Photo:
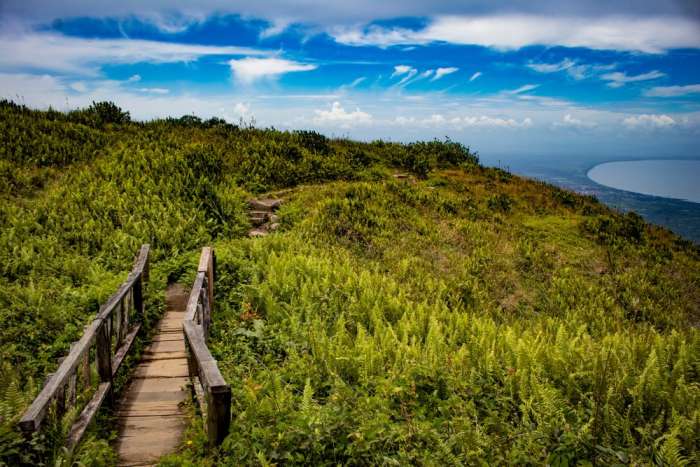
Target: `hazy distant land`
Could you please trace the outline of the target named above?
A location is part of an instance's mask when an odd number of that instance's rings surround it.
[[[601,201],[610,206],[624,211],[631,210],[637,212],[650,222],[666,227],[688,239],[700,244],[700,203],[621,190],[602,185],[590,179],[587,175],[591,169],[605,163],[622,163],[631,161],[597,160],[590,158],[576,158],[572,157],[555,159],[544,157],[513,158],[509,157],[481,157],[485,164],[505,167],[515,173],[529,177],[544,180],[581,193],[594,195]],[[693,162],[700,165],[700,160],[689,159],[681,161],[687,163]]]

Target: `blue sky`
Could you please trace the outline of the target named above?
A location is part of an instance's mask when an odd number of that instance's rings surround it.
[[[487,154],[576,155],[591,151],[611,156],[697,156],[700,133],[700,9],[696,2],[606,1],[571,2],[550,0],[523,2],[384,1],[322,2],[318,0],[253,2],[214,0],[200,2],[123,0],[119,2],[76,0],[67,5],[41,0],[5,0],[0,3],[0,94],[34,107],[68,109],[99,100],[112,100],[140,119],[188,114],[221,117],[233,122],[254,120],[258,126],[316,129],[327,134],[364,139],[380,138],[403,141],[448,136]]]

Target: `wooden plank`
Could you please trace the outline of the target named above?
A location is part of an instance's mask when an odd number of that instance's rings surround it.
[[[131,378],[172,377],[183,377],[188,376],[187,365],[186,359],[182,359],[160,360],[156,360],[145,363],[139,364],[136,368]]]
[[[110,315],[119,302],[123,299],[125,294],[129,291],[137,281],[141,281],[142,275],[145,281],[148,276],[148,258],[150,250],[150,246],[146,244],[142,246],[139,255],[136,260],[134,266],[128,276],[127,279],[107,301],[101,308],[98,317],[104,318]]]
[[[169,310],[165,318],[158,325],[159,332],[145,351],[141,363],[137,366],[116,412],[119,422],[119,436],[115,447],[119,457],[119,465],[143,465],[156,463],[161,456],[173,452],[179,447],[186,423],[186,417],[180,404],[187,397],[188,373],[182,322],[188,295],[182,287],[170,286],[166,292],[166,302]]]
[[[211,263],[212,249],[211,247],[203,247],[200,257],[198,268],[197,272],[208,272]]]
[[[173,333],[169,332],[165,333],[158,334],[152,337],[152,342],[177,341],[184,341],[184,338],[181,332],[179,333]]]
[[[155,341],[148,346],[144,351],[144,354],[170,353],[173,352],[185,352],[184,338],[179,340],[163,341]]]
[[[184,411],[179,407],[178,402],[172,397],[172,393],[165,393],[169,395],[162,398],[149,398],[152,400],[138,400],[133,402],[121,404],[116,413],[117,417],[155,416],[160,416],[179,415],[184,416]]]
[[[152,377],[154,378],[140,379],[135,379],[130,382],[126,395],[127,398],[134,394],[149,393],[172,392],[179,392],[188,385],[189,381],[187,377],[162,377],[164,378]]]
[[[120,436],[116,445],[116,450],[119,457],[119,465],[136,465],[150,463],[156,463],[159,458],[166,454],[174,452],[179,447],[186,422],[185,418],[181,415],[172,415],[170,416],[146,417],[125,417],[120,419]]]
[[[76,421],[71,428],[68,436],[67,445],[70,450],[79,443],[87,428],[102,404],[107,394],[111,392],[111,383],[101,383],[90,401],[85,407]]]
[[[204,273],[200,271],[197,275],[191,291],[187,305],[186,310],[185,320],[194,320],[196,314],[196,310],[199,299],[200,290],[201,290],[204,279]]]
[[[142,362],[148,362],[158,360],[186,359],[187,355],[185,351],[176,351],[174,352],[159,352],[155,353],[143,352]]]

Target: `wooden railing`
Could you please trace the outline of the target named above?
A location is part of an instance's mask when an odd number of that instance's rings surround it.
[[[51,419],[59,423],[69,410],[82,408],[81,413],[73,423],[66,442],[67,447],[71,449],[79,443],[87,428],[103,404],[112,405],[113,379],[130,349],[141,326],[140,320],[144,312],[144,286],[148,279],[149,245],[143,245],[128,278],[100,309],[95,319],[87,326],[80,340],[72,344],[68,355],[62,359],[57,370],[48,377],[42,390],[24,414],[19,423],[19,428],[30,437]]]
[[[220,372],[216,361],[211,354],[207,346],[208,337],[214,300],[215,264],[215,255],[212,248],[205,247],[202,251],[195,281],[191,291],[183,323],[183,327],[188,356],[188,366],[194,394],[204,418],[210,447],[219,445],[224,439],[228,433],[231,419],[231,388],[225,381]]]

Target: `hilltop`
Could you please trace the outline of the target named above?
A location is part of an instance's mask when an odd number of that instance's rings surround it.
[[[440,465],[518,463],[568,465],[698,462],[700,431],[700,252],[697,246],[632,214],[615,213],[594,199],[482,165],[473,150],[450,140],[406,144],[332,139],[310,131],[286,132],[193,117],[136,122],[114,104],[101,103],[73,112],[37,111],[6,101],[0,102],[0,362],[0,463],[29,463],[58,458],[108,464],[114,460],[106,432],[98,426],[75,454],[60,452],[61,426],[40,442],[28,447],[14,428],[17,417],[111,291],[123,280],[140,243],[151,243],[155,291],[170,282],[191,283],[199,247],[212,243],[218,254],[217,306],[209,345],[233,390],[232,431],[218,452],[204,454],[202,427],[194,422],[182,451],[165,463],[274,464],[407,464]],[[264,195],[282,197],[278,230],[263,238],[249,239],[248,199]],[[163,310],[163,297],[150,299],[148,323]]]

